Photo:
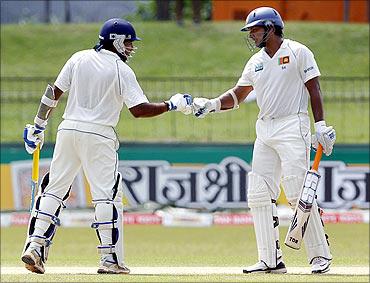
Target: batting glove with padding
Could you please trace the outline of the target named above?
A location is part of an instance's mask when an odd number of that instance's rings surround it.
[[[25,148],[28,153],[31,154],[35,151],[38,144],[40,144],[40,149],[42,148],[44,141],[44,134],[45,128],[38,126],[37,124],[33,125],[27,124],[25,128],[24,129],[23,137],[25,144]]]
[[[336,141],[336,133],[333,127],[331,126],[326,126],[326,122],[324,121],[319,121],[314,124],[315,129],[315,133],[312,137],[312,141],[311,141],[313,149],[316,151],[320,142],[323,148],[323,152],[328,156],[331,155],[335,141]]]
[[[213,99],[201,98],[194,98],[193,105],[193,113],[195,117],[200,118],[204,118],[208,113],[213,112],[219,112],[220,105],[221,103],[219,99],[217,98]]]
[[[193,100],[191,95],[189,94],[185,94],[177,93],[170,98],[169,101],[165,101],[168,105],[168,110],[171,111],[179,111],[186,115],[188,115],[192,113],[192,104]]]

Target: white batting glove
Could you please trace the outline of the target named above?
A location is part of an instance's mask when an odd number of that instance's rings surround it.
[[[216,98],[215,99],[199,98],[194,98],[193,105],[193,113],[195,117],[200,118],[204,118],[208,113],[212,112],[216,112],[220,111],[221,105],[220,99]]]
[[[312,146],[315,151],[317,150],[319,143],[323,146],[323,151],[327,156],[331,155],[335,141],[336,141],[336,133],[333,127],[331,126],[326,126],[326,125],[325,121],[319,121],[314,124],[315,129],[315,133],[312,137]]]
[[[171,97],[169,101],[166,101],[169,107],[169,111],[179,111],[186,115],[188,115],[192,113],[192,102],[193,100],[191,95],[189,94],[185,94],[177,93]]]
[[[33,125],[27,124],[25,128],[24,129],[23,137],[25,144],[25,148],[28,153],[31,154],[35,151],[38,144],[40,144],[40,149],[42,148],[44,141],[44,134],[45,128],[38,126],[37,124]]]

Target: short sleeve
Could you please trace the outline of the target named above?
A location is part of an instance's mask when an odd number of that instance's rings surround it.
[[[56,86],[61,90],[64,92],[68,91],[70,88],[72,77],[72,71],[74,63],[74,56],[72,56],[65,64],[59,74],[54,84]]]
[[[251,69],[252,64],[250,60],[249,60],[246,65],[242,73],[242,74],[237,83],[237,86],[253,86],[253,79]]]
[[[123,87],[122,92],[124,102],[128,108],[131,108],[142,103],[146,103],[149,102],[143,91],[138,83],[134,72],[130,69],[126,71],[124,76],[120,77],[121,82]]]
[[[315,77],[317,77],[321,75],[313,54],[309,49],[305,47],[306,48],[302,48],[298,54],[298,67],[302,78],[304,82],[305,83],[311,79]]]

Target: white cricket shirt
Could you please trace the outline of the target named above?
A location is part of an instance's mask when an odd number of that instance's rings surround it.
[[[74,54],[65,64],[57,78],[54,84],[64,92],[69,90],[69,96],[63,118],[67,120],[74,120],[115,127],[119,120],[120,112],[124,103],[129,108],[148,101],[136,79],[135,74],[131,68],[120,59],[118,55],[110,51],[103,49],[97,53],[94,49],[80,51]]]
[[[260,111],[257,118],[262,118],[266,117],[273,118],[278,118],[297,113],[308,113],[308,102],[309,94],[305,84],[308,80],[321,75],[313,54],[306,46],[295,41],[284,39],[280,47],[272,58],[265,52],[264,48],[257,53],[253,55],[247,63],[242,74],[237,83],[240,86],[252,86],[256,94],[256,98]]]

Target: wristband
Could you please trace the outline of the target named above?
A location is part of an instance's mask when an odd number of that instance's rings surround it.
[[[322,121],[315,122],[314,126],[315,130],[315,132],[320,132],[323,130],[320,130],[324,127],[326,127],[326,122],[324,120],[320,120]]]
[[[44,120],[40,118],[37,116],[35,116],[34,120],[35,126],[36,124],[39,128],[44,130],[47,124],[47,120]]]
[[[171,102],[172,101],[164,101],[164,103],[165,103],[167,107],[167,111],[171,111],[174,110],[175,107],[174,106]]]
[[[209,100],[211,104],[211,112],[213,109],[216,113],[221,111],[221,100],[219,98],[215,98],[210,100]]]

